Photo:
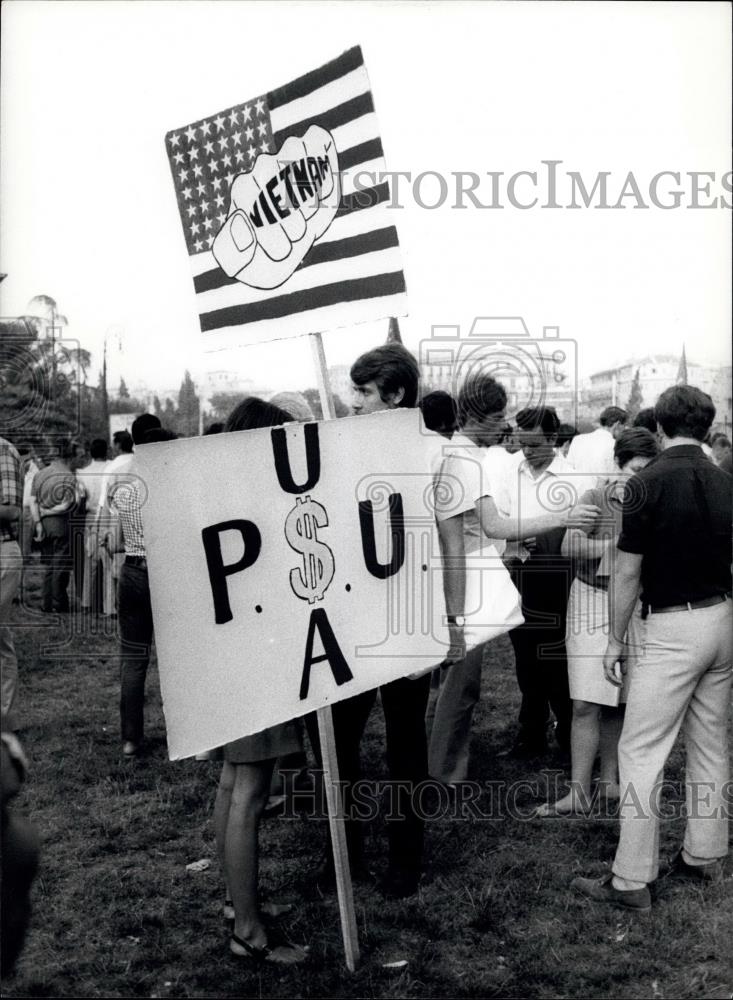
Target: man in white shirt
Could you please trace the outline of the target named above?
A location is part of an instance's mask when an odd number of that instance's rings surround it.
[[[569,504],[536,508],[533,515],[515,505],[512,511],[511,489],[522,454],[511,455],[495,444],[504,434],[506,397],[504,387],[489,375],[480,374],[466,383],[459,394],[458,411],[460,431],[444,449],[444,458],[435,482],[436,512],[444,561],[444,582],[451,643],[447,664],[433,674],[433,712],[429,711],[428,722],[432,721],[429,749],[430,776],[446,784],[454,784],[467,778],[472,715],[480,694],[483,645],[466,652],[463,636],[466,576],[465,557],[492,547],[501,556],[508,540],[561,532],[568,523],[585,531],[596,521],[598,507]]]
[[[497,443],[504,432],[506,420],[506,393],[503,386],[490,376],[478,376],[460,391],[458,402],[458,430],[444,447],[435,468],[435,507],[444,562],[444,576],[451,649],[444,665],[433,672],[427,720],[429,731],[429,772],[432,777],[447,784],[454,784],[467,778],[473,712],[480,696],[483,643],[466,653],[463,635],[465,584],[465,556],[478,554],[493,542],[483,533],[476,506],[480,499],[498,488],[505,476],[504,462],[511,458]],[[500,555],[505,545],[504,540],[496,540],[497,550]]]
[[[519,536],[525,540],[507,552],[507,565],[522,596],[522,610],[526,623],[510,633],[515,653],[517,679],[522,696],[518,737],[507,755],[522,758],[541,756],[547,751],[547,729],[550,706],[556,719],[555,734],[560,750],[568,752],[572,709],[568,686],[565,634],[566,608],[572,576],[570,562],[560,555],[565,527],[561,525],[532,537],[527,529],[538,517],[567,513],[589,485],[588,476],[580,475],[567,460],[554,451],[560,421],[553,407],[523,409],[516,416],[523,457],[517,465],[509,491],[511,514],[524,529]],[[596,507],[587,510],[589,523],[593,523],[600,510]],[[599,466],[591,465],[596,474]]]
[[[612,405],[603,410],[600,416],[600,426],[592,432],[575,436],[571,442],[567,455],[568,461],[579,472],[603,479],[615,473],[614,452],[615,440],[625,428],[628,416],[625,410]]]

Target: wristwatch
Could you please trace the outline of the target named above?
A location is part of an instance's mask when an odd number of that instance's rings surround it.
[[[465,615],[447,615],[447,622],[449,626],[456,626],[461,628],[465,627]]]

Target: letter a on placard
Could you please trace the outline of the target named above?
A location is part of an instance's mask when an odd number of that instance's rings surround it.
[[[311,666],[316,663],[328,661],[332,671],[336,684],[340,685],[353,679],[353,675],[341,651],[323,607],[312,610],[307,636],[305,656],[299,698],[303,700],[308,697]],[[313,645],[316,628],[318,630],[324,651],[323,655],[313,657]]]

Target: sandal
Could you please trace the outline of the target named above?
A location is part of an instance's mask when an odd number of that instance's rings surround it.
[[[267,962],[275,964],[292,965],[304,963],[308,958],[308,949],[290,943],[284,937],[268,932],[268,944],[257,947],[232,932],[230,939],[230,953],[236,957],[248,959],[257,962]]]

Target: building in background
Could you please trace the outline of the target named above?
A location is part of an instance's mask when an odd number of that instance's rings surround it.
[[[345,405],[349,406],[351,402],[352,392],[352,383],[350,375],[350,366],[346,365],[334,365],[329,367],[328,371],[331,390],[334,395],[338,396]]]
[[[580,419],[596,421],[603,408],[613,405],[626,407],[630,398],[634,378],[638,369],[642,396],[641,407],[653,406],[662,391],[680,382],[680,372],[686,370],[686,383],[697,387],[710,395],[716,408],[715,426],[729,432],[733,421],[733,393],[731,387],[732,367],[719,367],[698,365],[686,359],[683,367],[681,355],[676,354],[658,354],[628,361],[621,365],[594,373],[582,383],[578,410]]]

